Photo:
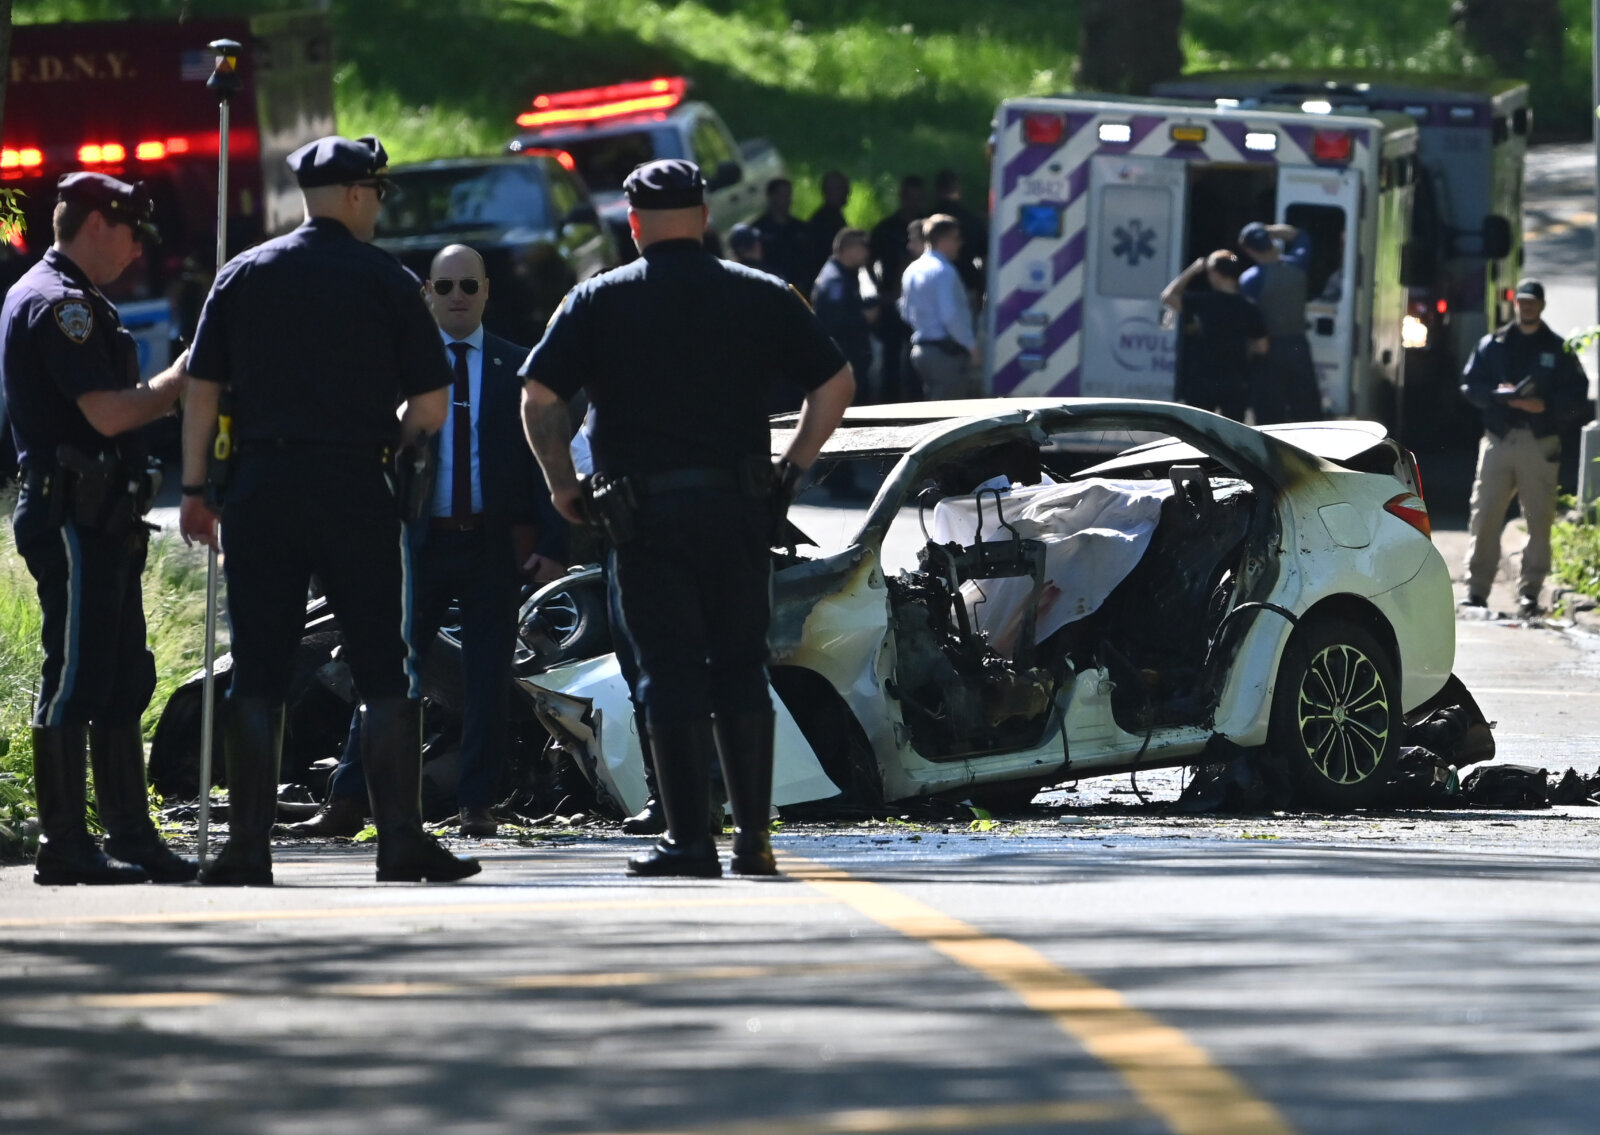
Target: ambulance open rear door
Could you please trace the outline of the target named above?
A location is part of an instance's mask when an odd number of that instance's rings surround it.
[[[1280,166],[1277,193],[1277,221],[1294,225],[1309,234],[1312,246],[1306,306],[1307,334],[1325,408],[1334,416],[1348,416],[1356,411],[1352,368],[1365,362],[1369,354],[1366,328],[1361,326],[1356,296],[1358,283],[1370,266],[1360,263],[1363,179],[1356,169]],[[1338,132],[1337,136],[1348,143],[1348,135]]]

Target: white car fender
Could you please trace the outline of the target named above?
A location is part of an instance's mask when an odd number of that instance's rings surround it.
[[[614,655],[569,664],[524,679],[542,722],[564,748],[581,747],[582,753],[574,753],[591,776],[630,814],[642,808],[648,796],[638,730],[628,689]],[[841,790],[828,778],[792,715],[768,685],[775,716],[773,803],[779,806],[830,798]]]

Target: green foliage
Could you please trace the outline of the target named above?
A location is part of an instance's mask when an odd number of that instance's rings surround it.
[[[1588,597],[1600,599],[1600,528],[1591,509],[1586,516],[1572,496],[1563,496],[1558,504],[1566,518],[1557,522],[1552,528],[1553,576],[1564,585]]]

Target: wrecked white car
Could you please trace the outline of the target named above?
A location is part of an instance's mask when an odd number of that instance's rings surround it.
[[[875,806],[925,795],[1024,803],[1041,787],[1088,776],[1220,761],[1250,750],[1280,763],[1301,802],[1341,809],[1375,802],[1393,772],[1407,715],[1423,712],[1452,677],[1454,622],[1449,572],[1434,546],[1414,460],[1375,423],[1334,422],[1255,429],[1184,405],[1127,400],[993,399],[854,408],[829,443],[790,520],[816,544],[775,552],[770,674],[778,722],[774,804]],[[620,815],[642,807],[646,791],[632,706],[609,645],[600,573],[592,568],[547,586],[524,607],[517,680],[546,730]],[[782,452],[793,420],[774,419],[773,453]]]

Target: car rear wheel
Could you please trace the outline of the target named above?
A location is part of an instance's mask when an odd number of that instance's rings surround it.
[[[1329,619],[1303,624],[1293,635],[1280,665],[1269,736],[1269,749],[1287,762],[1298,803],[1338,810],[1367,806],[1377,801],[1389,781],[1399,748],[1402,719],[1398,673],[1392,655],[1367,629],[1357,623]]]

